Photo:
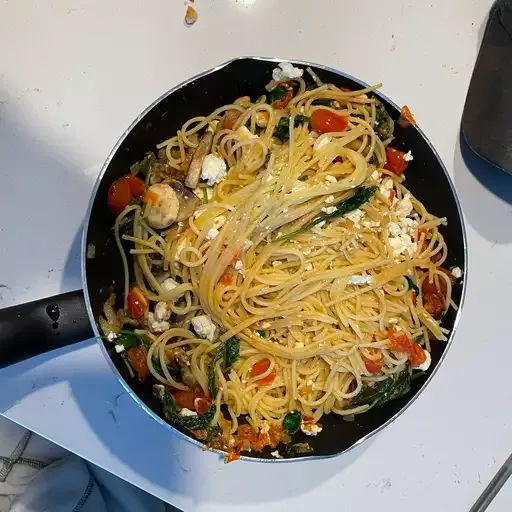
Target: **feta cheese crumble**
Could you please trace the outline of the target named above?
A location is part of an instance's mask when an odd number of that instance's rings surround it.
[[[360,224],[359,223],[362,218],[366,214],[362,210],[358,208],[358,209],[352,211],[346,214],[344,217],[347,218],[353,222],[356,228],[360,228]]]
[[[404,160],[407,162],[409,162],[413,160],[414,158],[410,150],[404,155]]]
[[[237,260],[234,266],[234,269],[237,271],[241,271],[243,268],[243,262],[241,260]]]
[[[331,183],[337,183],[337,178],[331,175],[327,175],[325,178],[325,181]]]
[[[366,276],[354,275],[349,279],[348,284],[356,285],[360,285],[369,284],[373,281],[371,276]]]
[[[334,212],[338,209],[334,206],[330,206],[328,207],[323,207],[322,206],[321,211],[327,214],[335,213]]]
[[[219,230],[214,228],[212,228],[208,231],[207,236],[207,238],[211,240],[217,237],[219,233]]]
[[[278,67],[273,70],[272,76],[275,81],[279,81],[298,78],[302,77],[304,71],[302,69],[295,67],[289,62],[281,62]]]
[[[461,269],[458,267],[454,267],[451,271],[452,275],[456,278],[458,279],[461,278],[463,274]]]
[[[195,316],[197,317],[192,318],[191,323],[193,327],[196,334],[200,337],[213,341],[215,334],[216,326],[207,315]]]
[[[115,345],[115,349],[116,353],[122,353],[125,349],[126,348],[122,345]]]
[[[302,422],[300,427],[302,432],[307,435],[311,436],[315,436],[323,430],[323,427],[318,424],[314,423],[306,423]]]
[[[217,183],[221,181],[226,176],[227,170],[227,166],[222,156],[216,153],[212,153],[205,157],[202,164],[201,177],[202,180],[206,180],[209,186],[212,186]]]
[[[169,277],[170,278],[166,278],[161,284],[161,287],[164,292],[169,292],[173,289],[180,285],[173,279]]]
[[[327,204],[331,204],[335,201],[335,197],[333,195],[329,195],[325,200],[324,202]]]

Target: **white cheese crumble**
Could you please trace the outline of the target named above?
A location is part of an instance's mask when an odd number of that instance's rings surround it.
[[[166,302],[158,302],[155,307],[154,314],[154,318],[157,322],[168,321],[171,315],[171,310],[169,306]]]
[[[202,316],[197,316],[191,319],[191,323],[195,331],[198,336],[213,341],[215,334],[216,326],[207,315],[200,315]]]
[[[463,274],[461,269],[458,267],[454,267],[451,271],[452,275],[457,279],[461,278]]]
[[[327,175],[325,178],[325,181],[331,183],[337,183],[337,178],[331,175]]]
[[[307,435],[311,436],[315,436],[323,430],[323,427],[315,423],[306,423],[302,422],[300,427],[302,432]]]
[[[393,256],[404,255],[407,253],[411,256],[417,251],[418,245],[412,239],[418,226],[418,222],[416,220],[406,217],[397,222],[390,222],[387,227],[388,231],[388,240],[393,252]]]
[[[237,260],[234,266],[234,269],[237,271],[241,271],[243,268],[243,262],[241,260]]]
[[[273,70],[272,76],[275,81],[279,81],[298,78],[302,77],[304,71],[302,69],[295,67],[289,62],[281,62],[278,67]]]
[[[356,285],[360,285],[369,284],[373,281],[371,276],[366,276],[354,275],[349,279],[348,284]]]
[[[429,352],[425,350],[424,352],[426,357],[425,361],[420,365],[419,366],[414,368],[416,370],[423,371],[427,371],[429,368],[431,364],[431,356]]]
[[[413,206],[411,202],[411,195],[407,193],[396,205],[395,212],[398,217],[403,218],[409,216],[413,210]]]
[[[373,180],[378,181],[380,177],[380,175],[378,171],[376,169],[371,175],[372,179],[375,179]]]
[[[173,279],[169,277],[170,278],[165,279],[161,284],[161,287],[164,292],[169,292],[173,289],[180,285]]]
[[[360,228],[359,222],[365,214],[362,210],[358,208],[358,209],[352,211],[346,214],[344,217],[347,218],[353,222],[356,228]]]
[[[125,349],[126,348],[122,345],[115,345],[115,349],[116,353],[122,353]]]
[[[389,191],[393,189],[393,180],[390,178],[386,179],[386,181],[385,179],[380,188],[380,193],[387,198],[389,197]]]
[[[328,207],[323,207],[322,206],[321,211],[327,214],[335,213],[334,212],[338,209],[334,206],[330,206]]]
[[[404,155],[404,160],[407,162],[409,162],[413,160],[414,158],[410,150]]]
[[[311,262],[307,262],[309,263],[306,263],[305,268],[306,271],[310,271],[313,270],[313,266]]]
[[[273,267],[277,267],[281,265],[282,265],[283,262],[279,260],[275,260],[277,261],[273,261],[272,264]]]
[[[335,197],[333,195],[329,195],[325,200],[324,202],[327,204],[331,204],[335,201]]]
[[[106,337],[107,337],[108,341],[113,341],[116,337],[117,339],[117,334],[111,331],[111,332],[108,333]]]
[[[160,333],[164,332],[170,328],[170,323],[164,320],[160,321],[155,318],[155,314],[153,312],[149,312],[147,318],[147,324],[151,332],[156,333]]]
[[[315,227],[319,229],[323,227],[326,223],[325,219],[324,221],[322,221],[317,224],[316,225]]]
[[[281,455],[280,454],[278,450],[274,450],[276,451],[271,452],[271,455],[277,459],[282,459],[285,458]]]
[[[227,170],[227,166],[222,156],[216,153],[212,153],[205,157],[202,164],[201,177],[202,180],[206,180],[209,186],[212,186],[216,183],[220,182],[226,176]]]
[[[362,222],[362,226],[367,229],[369,229],[380,226],[380,222],[378,221],[373,221],[369,220],[371,221],[366,221]]]
[[[184,408],[179,412],[180,416],[185,417],[193,417],[198,416],[197,412],[189,410],[190,409]]]
[[[207,236],[207,238],[211,240],[217,237],[219,233],[219,230],[214,228],[212,228],[208,231]]]
[[[388,322],[388,323],[392,325],[393,324],[397,324],[399,320],[397,319],[399,318],[390,318]]]

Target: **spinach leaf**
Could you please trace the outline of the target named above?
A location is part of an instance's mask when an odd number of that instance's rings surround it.
[[[282,99],[285,95],[285,89],[281,87],[277,87],[275,88],[269,92],[268,99],[269,104],[271,104],[280,99]]]
[[[137,162],[130,167],[130,172],[132,175],[136,175],[140,173],[146,176],[152,163],[156,161],[155,153],[149,152],[145,155],[144,159],[139,162]]]
[[[336,211],[330,214],[323,215],[319,217],[312,222],[301,228],[300,229],[277,238],[274,242],[279,242],[291,239],[300,234],[307,231],[316,225],[322,222],[338,217],[342,216],[358,208],[368,201],[377,190],[379,188],[374,186],[368,187],[363,186],[356,189],[355,193],[350,197],[340,202],[336,205]]]
[[[370,407],[379,407],[392,400],[406,395],[411,390],[411,377],[407,368],[397,375],[393,375],[385,380],[377,382],[372,386],[365,385],[360,393],[356,396],[350,405],[351,408],[355,406],[366,405],[370,405]]]
[[[312,105],[320,105],[325,106],[332,107],[333,101],[334,100],[328,99],[317,99],[312,102]]]
[[[419,371],[421,372],[413,373],[413,375],[411,377],[411,381],[413,381],[423,377],[427,375],[427,372],[423,371]]]
[[[282,422],[282,426],[283,430],[286,434],[293,435],[299,428],[301,423],[302,417],[300,412],[296,411],[290,411],[285,417]]]
[[[375,106],[376,108],[376,116],[374,124],[374,128],[377,135],[381,140],[386,140],[390,138],[393,134],[393,123],[391,118],[384,106],[379,100],[376,100]]]
[[[420,290],[419,289],[414,282],[411,277],[407,276],[405,276],[408,282],[408,290],[414,290],[418,295],[420,294]]]
[[[288,457],[294,457],[297,455],[309,453],[313,452],[313,448],[307,443],[297,443],[293,444],[290,444],[286,445],[285,451],[285,455]]]
[[[289,131],[290,117],[281,117],[279,120],[273,135],[278,138],[283,142],[289,139]],[[300,124],[304,124],[309,123],[309,117],[300,114],[295,117],[294,123],[294,127],[298,127]]]
[[[418,343],[423,339],[423,335],[420,335],[416,336],[413,340],[414,342]]]
[[[196,416],[180,416],[177,411],[174,398],[170,392],[165,391],[162,395],[163,412],[166,419],[168,421],[190,430],[204,430],[208,428],[216,412],[216,404],[212,403],[204,414]]]
[[[261,337],[265,337],[266,336],[266,332],[263,330],[257,330],[257,332]]]
[[[113,340],[116,345],[122,345],[126,348],[131,348],[142,344],[142,337],[133,331],[125,329],[121,329],[117,334],[116,338]]]
[[[228,371],[232,365],[239,359],[240,347],[240,341],[236,338],[231,338],[218,347],[212,360],[210,367],[208,383],[209,390],[212,397],[215,398],[217,394],[215,375],[215,368],[218,362],[221,361],[221,369],[224,373]]]

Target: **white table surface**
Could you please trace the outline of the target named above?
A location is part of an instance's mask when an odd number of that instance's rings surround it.
[[[311,60],[344,70],[368,82],[384,81],[384,92],[400,104],[408,104],[443,159],[453,177],[464,210],[470,251],[468,292],[462,320],[450,352],[433,382],[409,410],[378,436],[344,456],[321,461],[274,465],[240,462],[224,466],[215,454],[205,453],[179,439],[144,413],[117,383],[94,340],[0,371],[0,411],[7,416],[184,510],[196,511],[281,510],[309,511],[328,507],[333,510],[467,511],[512,450],[510,365],[512,352],[509,322],[512,249],[512,177],[481,163],[459,146],[459,124],[468,84],[491,0],[451,0],[364,2],[340,0],[195,0],[199,21],[189,29],[182,24],[185,7],[182,0],[53,0],[2,0],[0,10],[0,308],[81,287],[79,252],[81,224],[92,186],[102,162],[122,132],[145,106],[178,82],[235,56],[254,54]],[[512,509],[512,485],[507,485],[490,508],[493,512]]]

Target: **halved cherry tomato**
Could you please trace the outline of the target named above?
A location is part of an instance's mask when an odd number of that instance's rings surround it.
[[[310,119],[312,128],[315,132],[319,133],[340,132],[344,131],[348,124],[347,118],[336,114],[326,109],[316,109],[312,114]]]
[[[392,203],[396,196],[396,193],[394,189],[391,189],[389,192],[389,201]]]
[[[124,178],[128,184],[132,195],[137,198],[144,194],[145,188],[144,181],[131,174],[124,175]]]
[[[130,291],[127,298],[128,308],[130,312],[130,316],[133,318],[141,318],[144,314],[148,307],[148,299],[141,290],[137,287],[133,287]]]
[[[284,83],[286,84],[281,84],[281,88],[285,90],[285,95],[281,98],[273,102],[272,106],[276,109],[284,109],[291,100],[292,100],[293,96],[293,89],[291,85]]]
[[[408,358],[412,366],[416,367],[423,363],[426,359],[425,351],[416,343],[409,338],[405,332],[401,331],[391,331],[389,334],[389,349],[394,350],[408,354]]]
[[[422,290],[423,294],[435,294],[445,296],[447,291],[446,281],[442,277],[438,277],[439,283],[439,289],[436,285],[434,279],[431,284],[427,275],[422,284]],[[453,285],[456,281],[456,280],[452,273],[448,270],[442,267],[438,267],[438,270],[442,272],[448,276]]]
[[[437,295],[432,293],[424,294],[423,301],[425,310],[432,316],[435,318],[439,318],[443,311],[443,300]]]
[[[261,375],[267,371],[270,365],[270,360],[266,359],[263,359],[258,361],[252,366],[250,371],[251,377],[255,377]],[[257,380],[258,385],[270,385],[274,380],[276,376],[276,372],[275,367],[268,375],[262,378]]]
[[[388,170],[397,175],[401,175],[405,171],[408,166],[408,163],[405,159],[405,153],[396,149],[387,147],[386,152],[386,164],[384,165],[384,169]]]
[[[141,346],[135,346],[137,347],[132,347],[127,350],[127,357],[129,362],[138,375],[139,381],[144,382],[147,378],[149,374],[149,369],[147,363],[147,355],[145,349]]]
[[[107,200],[107,204],[110,212],[114,214],[118,214],[122,212],[132,199],[133,197],[128,181],[123,177],[114,181],[110,187],[108,193]]]
[[[373,373],[378,373],[381,371],[382,367],[382,362],[372,360],[367,358],[363,356],[363,360],[365,364],[365,366],[368,372]]]
[[[208,399],[205,394],[201,391],[184,391],[180,390],[173,393],[174,398],[176,402],[180,407],[195,411],[199,414],[204,414],[208,408],[210,404]]]

